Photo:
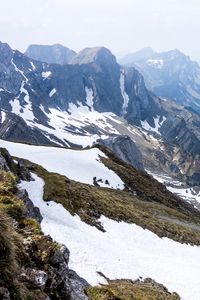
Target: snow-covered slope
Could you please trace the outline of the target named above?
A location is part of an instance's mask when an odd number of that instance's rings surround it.
[[[197,188],[183,186],[183,183],[178,180],[175,180],[171,177],[167,175],[160,174],[156,174],[151,172],[147,170],[148,173],[150,174],[157,180],[161,183],[162,183],[166,186],[168,190],[177,195],[186,201],[193,204],[195,208],[196,208],[200,210],[200,189],[199,187],[195,187]]]
[[[39,146],[27,145],[18,143],[14,143],[0,140],[0,146],[7,148],[11,155],[22,158],[27,159],[33,162],[42,166],[50,172],[55,172],[66,176],[70,179],[80,182],[90,184],[94,184],[94,177],[96,177],[96,180],[100,186],[105,187],[109,187],[117,189],[124,189],[124,184],[120,178],[112,171],[107,168],[100,160],[100,157],[105,157],[105,154],[101,151],[99,149],[95,148],[84,150],[75,150],[52,147]]]
[[[92,284],[96,284],[105,281],[97,274],[97,270],[101,272],[111,279],[118,278],[127,278],[136,279],[140,276],[144,277],[150,277],[163,284],[171,291],[177,291],[184,300],[198,300],[200,292],[199,278],[200,276],[200,247],[192,246],[175,242],[166,238],[161,239],[151,232],[133,224],[129,224],[122,222],[117,222],[101,216],[100,220],[103,225],[106,232],[101,232],[96,228],[82,222],[78,216],[72,216],[63,207],[63,206],[52,201],[47,204],[43,199],[43,190],[44,182],[39,178],[33,174],[34,181],[28,182],[22,181],[19,187],[27,189],[29,195],[35,206],[39,206],[43,219],[41,226],[45,234],[50,234],[54,240],[66,244],[71,252],[70,261],[70,267]]]

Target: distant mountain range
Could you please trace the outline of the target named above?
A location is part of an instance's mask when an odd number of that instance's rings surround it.
[[[142,50],[132,54],[127,55],[127,56],[120,60],[120,63],[127,66],[133,66],[141,72],[144,77],[147,86],[149,90],[153,91],[157,96],[172,99],[178,103],[188,107],[200,113],[200,67],[198,63],[191,60],[190,57],[184,54],[177,49],[173,50],[167,52],[157,53],[150,48],[144,48]]]
[[[0,137],[7,140],[18,141],[39,144],[51,144],[77,148],[90,146],[96,143],[101,143],[111,148],[130,163],[141,168],[143,164],[152,168],[164,168],[168,172],[184,174],[198,178],[199,167],[198,167],[200,143],[200,118],[198,114],[175,104],[170,101],[165,101],[156,96],[146,88],[143,77],[134,67],[123,67],[119,65],[111,52],[103,47],[86,48],[74,56],[67,65],[51,64],[31,59],[18,51],[14,51],[6,44],[0,43],[0,101],[1,114]],[[159,142],[155,148],[155,139]],[[122,146],[126,140],[126,147]]]

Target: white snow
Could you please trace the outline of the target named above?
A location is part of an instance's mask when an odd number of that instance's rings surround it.
[[[177,195],[186,201],[192,204],[196,207],[196,202],[200,204],[200,192],[194,192],[196,191],[192,188],[188,187],[183,187],[183,183],[178,180],[175,180],[171,177],[167,175],[153,173],[148,170],[145,170],[150,174],[158,181],[164,184],[168,190]]]
[[[49,94],[50,98],[51,97],[56,93],[56,89],[54,87]]]
[[[129,97],[125,90],[125,78],[124,71],[125,70],[121,69],[120,78],[120,84],[121,94],[123,98],[124,102],[123,101],[122,112],[122,116],[125,116],[126,115],[129,102]]]
[[[1,111],[1,122],[3,125],[3,121],[4,122],[6,117],[6,113],[3,111]]]
[[[32,69],[33,70],[37,69],[36,68],[32,61],[30,62]]]
[[[161,69],[164,65],[164,61],[161,59],[149,59],[146,61],[146,65],[147,63],[148,65],[153,67],[156,68]]]
[[[28,82],[28,80],[26,76],[24,75],[23,71],[19,69],[16,65],[13,60],[13,57],[11,60],[11,63],[14,67],[15,71],[20,73],[23,77],[25,80],[25,82]]]
[[[166,120],[166,119],[165,115],[160,123],[159,119],[160,121],[160,116],[155,117],[157,118],[153,118],[154,120],[155,127],[150,126],[148,122],[145,120],[146,121],[141,121],[141,125],[143,128],[144,129],[148,131],[154,132],[160,135],[160,131],[159,133],[160,128],[165,120]]]
[[[11,155],[29,160],[44,167],[46,169],[51,172],[55,172],[66,176],[70,179],[89,184],[93,185],[93,179],[95,176],[97,180],[102,180],[102,182],[98,182],[100,186],[105,187],[109,187],[119,189],[124,189],[124,184],[120,178],[112,171],[105,166],[100,160],[100,156],[102,157],[106,157],[103,152],[96,148],[89,149],[85,150],[74,150],[61,148],[40,146],[35,146],[23,144],[4,141],[0,139],[0,146],[7,148]],[[108,179],[109,184],[104,183]]]
[[[94,98],[93,94],[93,90],[89,88],[87,86],[85,87],[86,97],[86,103],[91,109],[92,110],[93,110]]]
[[[97,271],[101,272],[111,279],[129,278],[134,280],[140,276],[144,278],[149,277],[166,286],[171,292],[176,291],[185,300],[199,300],[200,290],[199,280],[200,276],[200,248],[196,246],[192,246],[178,243],[167,238],[160,238],[148,230],[145,230],[134,224],[128,224],[124,222],[117,222],[101,216],[100,220],[106,232],[101,232],[96,228],[82,222],[78,216],[73,216],[59,204],[51,201],[47,203],[43,201],[43,181],[35,175],[33,175],[35,181],[28,182],[22,181],[19,187],[27,189],[30,199],[33,201],[34,205],[39,207],[43,218],[41,225],[43,232],[50,235],[56,241],[64,244],[70,249],[70,256],[69,267],[75,271],[93,285],[104,282],[103,278],[98,275]]]
[[[66,143],[66,140],[70,142],[84,147],[88,146],[92,146],[99,138],[103,138],[106,133],[116,134],[119,132],[111,125],[107,121],[109,114],[107,113],[100,113],[93,110],[91,112],[89,106],[83,106],[80,102],[76,105],[70,102],[69,106],[68,111],[59,111],[61,110],[51,108],[49,109],[50,113],[47,113],[44,109],[42,105],[40,105],[40,108],[43,112],[49,119],[48,124],[53,128],[50,128],[40,124],[29,124],[33,127],[37,127],[46,133],[46,135],[53,135],[61,140]],[[85,131],[83,127],[97,125],[99,129],[99,134],[88,133],[86,129]],[[52,136],[48,138],[53,140]],[[73,126],[73,130],[70,128]]]
[[[45,80],[46,79],[51,75],[52,75],[51,71],[45,71],[47,72],[42,72],[42,76]]]
[[[24,88],[25,83],[23,80],[20,90],[20,95],[12,101],[10,101],[10,103],[12,107],[12,112],[16,114],[21,116],[26,122],[26,123],[30,123],[31,125],[34,120],[34,117],[32,109],[32,105],[30,99],[29,100],[29,95],[28,91]],[[22,93],[25,94],[24,99],[26,103],[26,104],[22,106],[19,100],[19,98]]]

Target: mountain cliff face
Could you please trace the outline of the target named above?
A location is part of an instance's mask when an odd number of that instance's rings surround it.
[[[190,107],[199,113],[200,111],[200,68],[197,62],[192,61],[189,57],[184,54],[177,49],[171,51],[160,53],[152,53],[146,56],[141,49],[139,60],[137,57],[132,56],[132,62],[130,59],[128,62],[124,61],[125,65],[134,66],[143,74],[147,87],[157,95],[166,98],[175,100],[178,103]]]
[[[44,62],[51,64],[57,64],[64,65],[69,63],[71,59],[75,56],[76,53],[72,50],[59,44],[56,44],[51,46],[47,45],[30,45],[27,49],[25,53],[25,55],[32,59],[39,61]]]

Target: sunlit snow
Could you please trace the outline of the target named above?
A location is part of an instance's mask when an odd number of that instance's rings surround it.
[[[93,185],[93,179],[95,176],[99,185],[103,187],[109,187],[117,189],[124,189],[124,184],[120,178],[111,170],[106,167],[100,160],[100,157],[106,157],[103,152],[96,148],[89,149],[85,150],[74,150],[61,148],[40,146],[36,146],[23,144],[4,141],[0,139],[0,146],[7,148],[11,155],[29,160],[42,166],[46,169],[51,172],[56,172],[60,174],[64,175],[73,180]]]
[[[56,241],[64,244],[70,249],[70,256],[69,267],[73,269],[81,276],[93,285],[104,282],[104,279],[97,274],[97,271],[101,272],[110,279],[116,279],[123,278],[136,279],[140,276],[144,278],[149,277],[166,286],[171,292],[176,291],[185,300],[195,300],[199,299],[200,289],[199,281],[200,275],[200,248],[196,246],[192,246],[178,243],[167,238],[160,238],[148,230],[145,230],[134,224],[128,224],[124,222],[117,222],[101,216],[100,220],[106,232],[101,232],[96,228],[82,222],[78,216],[73,216],[59,204],[52,201],[47,203],[43,201],[43,181],[35,175],[33,175],[35,181],[27,182],[22,180],[20,187],[27,189],[29,195],[35,206],[39,206],[43,219],[41,225],[43,232],[50,235]]]

